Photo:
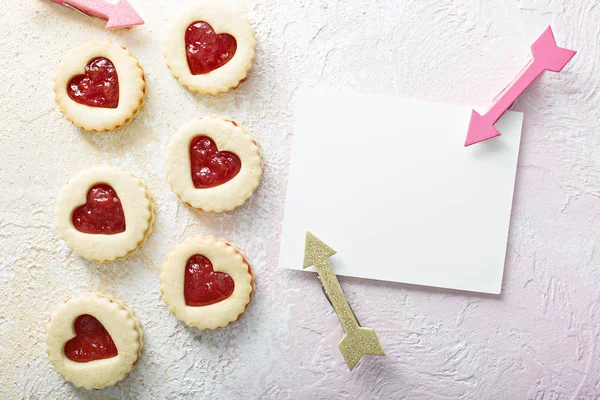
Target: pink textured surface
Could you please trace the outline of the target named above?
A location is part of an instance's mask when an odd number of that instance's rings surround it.
[[[131,1],[147,22],[134,30],[105,31],[103,21],[83,18],[70,10],[44,1],[6,2],[0,21],[8,34],[3,39],[0,143],[5,151],[0,161],[0,294],[0,398],[106,398],[399,399],[596,399],[600,392],[600,261],[597,243],[600,236],[600,98],[599,77],[600,11],[596,1],[471,0],[339,1],[298,0],[239,1],[257,31],[257,57],[253,74],[235,91],[216,98],[191,94],[172,79],[162,57],[162,43],[168,20],[194,1]],[[301,85],[321,85],[371,93],[486,107],[529,58],[529,45],[551,23],[561,46],[578,49],[578,54],[560,74],[543,74],[520,99],[514,109],[526,113],[502,295],[488,296],[343,278],[339,279],[361,323],[376,330],[388,357],[365,358],[349,373],[336,345],[343,333],[313,274],[276,269],[296,92]],[[53,209],[58,191],[68,177],[82,169],[101,162],[110,162],[138,174],[148,185],[159,209],[154,232],[140,252],[127,260],[99,266],[76,257],[59,241],[53,226]],[[221,215],[200,215],[186,208],[170,190],[164,175],[165,146],[175,129],[192,118],[213,113],[232,116],[244,122],[257,138],[264,155],[265,175],[257,194],[238,211]],[[144,327],[144,354],[130,377],[113,388],[88,393],[65,383],[53,370],[44,351],[43,338],[48,317],[67,296],[96,289],[115,295],[135,310]],[[194,234],[213,234],[226,237],[247,253],[257,277],[257,295],[242,319],[226,328],[208,333],[186,328],[171,315],[160,298],[158,276],[163,259],[173,246]],[[69,49],[93,39],[112,39],[138,56],[146,72],[149,93],[145,107],[131,125],[108,135],[83,133],[64,120],[55,105],[50,84],[55,66]],[[373,249],[394,254],[411,243],[399,243],[395,249]]]

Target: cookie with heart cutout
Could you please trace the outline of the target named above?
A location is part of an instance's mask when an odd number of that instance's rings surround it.
[[[174,248],[168,255],[160,276],[163,299],[178,319],[187,325],[202,329],[213,329],[225,326],[241,317],[251,300],[254,289],[254,280],[251,268],[244,255],[231,244],[222,239],[218,239],[212,236],[198,236],[186,240]]]
[[[50,361],[58,373],[76,386],[88,389],[100,389],[114,385],[125,377],[133,368],[139,359],[143,343],[143,334],[139,321],[131,310],[122,302],[100,293],[86,293],[78,297],[71,298],[61,304],[51,317],[46,330],[46,348]]]
[[[61,111],[67,119],[77,126],[89,131],[110,131],[120,127],[131,121],[138,113],[144,103],[145,90],[146,86],[143,71],[137,59],[125,49],[117,45],[107,42],[91,42],[74,49],[66,55],[62,62],[58,65],[54,80],[54,87],[55,97]]]
[[[56,207],[56,224],[59,235],[74,252],[83,257],[93,261],[104,262],[126,257],[134,253],[144,244],[151,232],[154,219],[154,206],[149,193],[143,183],[132,174],[119,168],[110,166],[98,166],[80,172],[69,180],[58,196]]]
[[[249,22],[238,9],[213,1],[202,1],[197,5],[181,14],[174,22],[166,37],[164,51],[167,65],[175,78],[184,86],[193,91],[208,94],[215,94],[237,88],[246,78],[248,72],[251,68],[255,53],[256,44],[254,32]]]
[[[166,164],[167,178],[173,190],[188,206],[207,212],[222,212],[231,210],[245,203],[257,189],[262,175],[262,159],[257,143],[246,127],[233,120],[215,116],[193,120],[185,124],[173,135],[167,148]]]

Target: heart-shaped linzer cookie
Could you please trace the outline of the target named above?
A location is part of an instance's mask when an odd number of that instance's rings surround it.
[[[207,136],[198,136],[191,141],[190,148],[190,156],[192,180],[195,188],[210,188],[218,186],[227,182],[235,177],[241,169],[241,160],[236,154],[226,151],[219,151],[213,140]]]
[[[221,272],[215,272],[211,261],[203,255],[196,254],[188,259],[186,266],[184,278],[184,298],[187,306],[205,306],[217,303],[226,299],[233,293],[235,285],[234,281],[228,274]]]
[[[109,235],[124,232],[126,228],[125,216],[123,210],[120,200],[115,191],[110,185],[104,184],[97,184],[90,189],[87,194],[86,204],[78,207],[73,211],[72,218],[72,222],[75,228],[81,232],[91,234],[104,234]]]
[[[92,107],[109,108],[117,108],[119,101],[119,85],[117,72],[112,62],[106,58],[100,57],[92,60],[85,66],[85,74],[74,76],[67,85],[67,91],[70,98],[74,101],[81,104]]]
[[[76,362],[86,362],[114,357],[118,355],[118,351],[110,335],[103,325],[94,317],[87,314],[78,316],[74,323],[74,328],[76,336],[66,342],[64,349],[64,353],[67,358]]]
[[[188,64],[190,71],[193,75],[205,74],[223,66],[233,58],[237,48],[237,44],[236,39],[230,34],[216,34],[211,25],[202,21],[196,21],[187,28],[185,36],[186,53]]]

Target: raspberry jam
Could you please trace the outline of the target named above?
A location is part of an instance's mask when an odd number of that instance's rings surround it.
[[[235,284],[233,280],[228,274],[221,272],[215,272],[211,262],[207,257],[197,254],[189,258],[186,265],[184,280],[184,298],[187,306],[205,306],[220,302],[228,298],[233,293]]]
[[[187,59],[190,72],[194,75],[205,74],[223,66],[233,58],[237,48],[237,43],[235,38],[228,34],[216,34],[211,25],[202,21],[196,21],[187,28],[185,36],[185,40]]]
[[[72,215],[72,223],[77,230],[84,233],[93,234],[104,234],[108,235],[120,233],[126,231],[126,224],[123,209],[120,200],[115,191],[112,187],[106,184],[96,184],[88,191],[86,204],[80,206],[75,209]]]
[[[110,335],[101,323],[94,317],[87,314],[78,316],[74,323],[75,337],[66,342],[64,349],[64,353],[67,358],[76,362],[86,362],[103,359],[111,358],[118,355],[118,351]]]
[[[237,155],[231,152],[225,151],[218,151],[217,147],[213,140],[206,136],[198,136],[191,141],[190,148],[190,156],[192,180],[195,188],[210,188],[218,186],[227,182],[236,176],[239,172],[241,168],[241,161]]]
[[[85,66],[85,74],[74,76],[67,85],[67,91],[70,98],[74,101],[81,104],[92,107],[109,108],[117,108],[119,101],[119,85],[117,72],[112,62],[106,58],[100,57],[92,60]]]

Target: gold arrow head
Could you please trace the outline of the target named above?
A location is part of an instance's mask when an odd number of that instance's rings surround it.
[[[378,339],[374,330],[370,328],[359,327],[358,329],[355,329],[346,334],[339,343],[339,348],[349,369],[352,370],[363,355],[366,354],[382,356],[386,355]]]
[[[323,261],[336,254],[336,251],[324,243],[318,238],[310,232],[306,232],[305,245],[303,268],[306,268],[310,266],[314,265],[318,262]]]

